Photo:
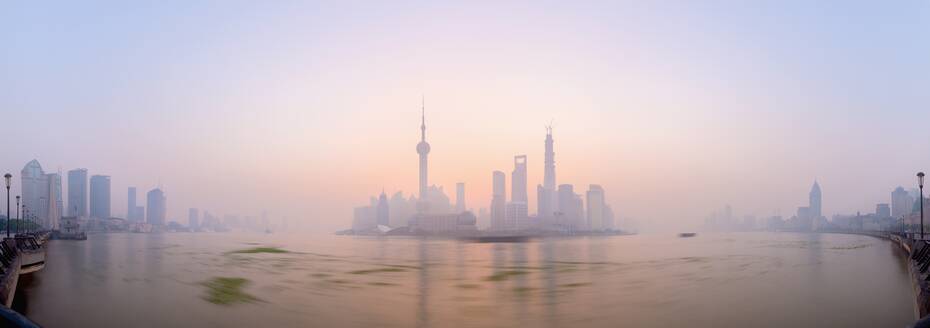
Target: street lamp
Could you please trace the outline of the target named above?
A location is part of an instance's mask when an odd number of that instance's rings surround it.
[[[923,224],[924,218],[923,199],[923,195],[922,190],[924,183],[924,178],[925,174],[922,172],[918,172],[917,175],[918,179],[918,183],[920,191],[919,197],[920,209],[921,234],[920,235],[922,241],[924,236],[924,229]]]
[[[7,191],[7,214],[6,212],[7,220],[7,228],[6,226],[7,238],[11,237],[10,236],[10,194],[11,180],[12,176],[9,172],[4,175],[5,181],[5,183]]]
[[[21,196],[17,195],[16,198],[17,208],[16,206],[17,212],[17,220],[16,218],[17,226],[16,233],[19,233],[18,228],[21,223],[20,210],[20,200]]]

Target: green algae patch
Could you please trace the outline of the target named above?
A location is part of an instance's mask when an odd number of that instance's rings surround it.
[[[528,271],[514,270],[506,270],[494,274],[485,278],[486,281],[504,281],[513,276],[525,275],[529,273]]]
[[[592,284],[589,282],[581,282],[579,283],[571,283],[560,285],[563,287],[573,288],[578,287],[589,286]]]
[[[252,254],[267,253],[276,254],[285,253],[289,253],[289,251],[274,247],[255,247],[253,248],[243,249],[229,252],[229,254]]]
[[[203,298],[211,303],[219,305],[231,305],[237,303],[245,303],[257,301],[257,298],[243,291],[242,288],[251,282],[247,279],[235,277],[216,277],[202,284],[207,288],[207,295]]]
[[[407,271],[401,268],[393,267],[390,267],[386,268],[382,268],[363,270],[350,271],[349,274],[361,275],[366,274],[376,273],[393,272],[402,272]]]
[[[375,286],[397,286],[397,284],[385,282],[369,282],[368,285]]]
[[[477,289],[481,288],[481,286],[477,284],[470,284],[464,283],[466,284],[460,284],[456,285],[457,288],[464,289]]]

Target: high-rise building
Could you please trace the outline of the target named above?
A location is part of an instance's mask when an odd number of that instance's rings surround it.
[[[504,172],[498,171],[494,171],[492,174],[492,199],[490,209],[490,225],[492,230],[500,229],[503,225],[503,221],[506,214],[506,177]]]
[[[813,185],[809,194],[809,214],[812,219],[816,219],[822,217],[822,195],[820,187],[816,180]]]
[[[909,195],[909,193],[899,186],[891,194],[891,213],[892,217],[896,218],[900,218],[910,214],[914,204],[914,198]]]
[[[460,213],[466,211],[465,196],[465,183],[460,182],[456,184],[456,197],[455,212]]]
[[[155,188],[147,193],[146,216],[146,222],[152,225],[158,225],[156,226],[164,225],[166,221],[166,198],[163,191],[159,188]]]
[[[67,212],[69,216],[82,217],[88,216],[87,205],[88,180],[87,169],[80,168],[68,171],[68,205]]]
[[[558,221],[556,224],[570,228],[574,230],[580,230],[584,229],[583,219],[584,219],[582,206],[580,196],[574,193],[572,184],[561,184],[558,188],[558,200],[559,212],[557,213]]]
[[[104,219],[111,217],[111,188],[110,177],[102,175],[95,175],[90,177],[90,217]]]
[[[48,178],[37,160],[32,160],[24,166],[20,176],[22,179],[22,207],[24,211],[30,215],[35,215],[42,223],[48,215],[48,197],[49,191]]]
[[[542,217],[548,217],[557,211],[556,205],[558,201],[556,189],[556,183],[555,164],[553,146],[552,127],[547,125],[546,130],[544,165],[544,183],[537,186],[537,216]]]
[[[604,189],[599,185],[591,184],[586,194],[587,216],[587,225],[590,230],[598,231],[607,229],[604,218],[604,211],[605,207],[604,196]]]
[[[611,207],[609,205],[605,205],[604,208],[604,228],[607,230],[612,230],[616,228],[615,216],[613,211]]]
[[[875,213],[878,218],[887,218],[891,217],[891,210],[889,204],[885,203],[880,203],[876,205],[876,211]]]
[[[33,160],[26,164],[21,172],[21,184],[22,201],[21,205],[24,211],[37,218],[39,224],[46,228],[53,229],[58,229],[58,225],[63,211],[63,204],[61,188],[61,175],[57,173],[46,174],[37,160]]]
[[[554,155],[555,157],[553,146],[554,142],[552,136],[552,129],[551,125],[546,127],[547,132],[545,142],[544,169],[544,182],[543,187],[549,190],[556,190],[556,176]]]
[[[390,226],[389,215],[390,214],[389,209],[388,199],[386,195],[383,190],[379,197],[376,211],[377,221],[377,225]]]
[[[512,182],[511,189],[512,187],[511,200],[513,202],[519,202],[526,203],[528,202],[527,191],[527,159],[526,155],[518,155],[514,157],[514,169],[511,178]]]
[[[61,177],[60,173],[47,174],[47,179],[49,183],[48,208],[47,215],[43,225],[53,230],[58,230],[61,217],[62,217],[64,203],[62,198]]]
[[[189,227],[192,231],[197,230],[201,227],[200,226],[199,209],[195,208],[189,208],[188,217]]]
[[[137,189],[134,187],[128,187],[127,198],[128,198],[126,219],[130,221],[136,221],[135,215],[137,203]]]
[[[425,101],[422,105],[421,122],[421,140],[417,145],[417,152],[419,156],[419,192],[418,213],[426,213],[429,207],[428,188],[428,155],[430,151],[430,145],[426,142],[425,137],[426,126],[425,125]]]

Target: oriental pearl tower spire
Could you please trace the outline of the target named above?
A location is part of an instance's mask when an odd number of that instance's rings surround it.
[[[427,195],[428,183],[428,155],[430,151],[430,145],[426,142],[425,137],[426,126],[425,125],[425,99],[421,99],[421,135],[421,140],[417,145],[417,152],[419,155],[419,200],[417,208],[419,213],[426,213],[428,208],[428,199]]]

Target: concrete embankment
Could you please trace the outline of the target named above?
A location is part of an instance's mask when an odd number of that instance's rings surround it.
[[[902,247],[908,254],[908,262],[907,266],[910,274],[915,296],[915,310],[919,318],[923,318],[930,314],[930,282],[926,279],[930,278],[930,246],[927,242],[908,238],[897,234],[889,234],[888,238]]]

